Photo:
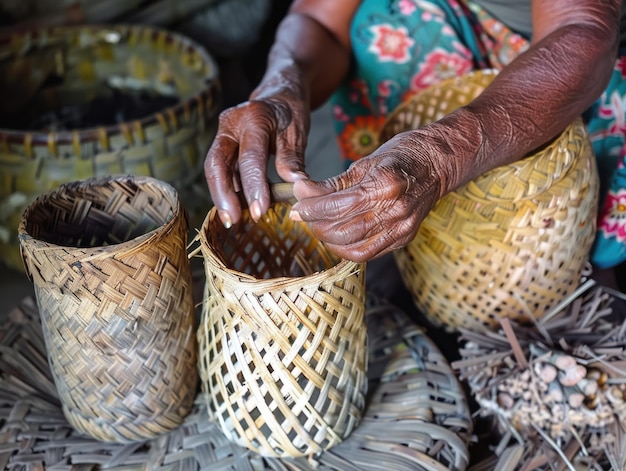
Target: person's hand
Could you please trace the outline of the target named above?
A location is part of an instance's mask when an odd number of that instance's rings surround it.
[[[284,181],[291,182],[308,177],[304,171],[304,153],[310,121],[310,112],[307,97],[296,69],[286,69],[257,88],[249,101],[221,112],[217,134],[205,159],[204,170],[210,192],[222,223],[228,228],[241,218],[241,204],[238,192],[242,190],[253,220],[258,221],[270,206],[270,194],[266,175],[269,155],[276,154],[276,171]]]
[[[414,238],[421,223],[441,195],[445,179],[438,161],[450,157],[437,141],[419,131],[412,131],[395,136],[370,155],[352,164],[347,171],[335,177],[319,182],[300,180],[294,186],[294,194],[299,201],[292,208],[292,219],[307,222],[315,236],[324,242],[332,252],[341,257],[359,262],[367,261],[406,245]]]

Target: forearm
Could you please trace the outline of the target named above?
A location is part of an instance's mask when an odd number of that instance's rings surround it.
[[[515,60],[498,75],[487,89],[474,101],[433,126],[430,132],[436,135],[445,136],[450,152],[449,158],[441,162],[442,181],[442,195],[493,168],[518,160],[554,137],[587,108],[599,97],[608,82],[616,56],[617,28],[600,28],[588,25],[571,25],[559,29],[548,35]]]
[[[280,86],[281,82],[285,80],[295,80],[300,83],[307,96],[311,108],[315,108],[323,104],[337,87],[348,71],[350,62],[350,54],[349,45],[345,44],[319,21],[305,13],[297,12],[291,12],[281,23],[277,31],[275,42],[270,52],[266,73],[259,85],[252,94],[250,98],[257,98]]]

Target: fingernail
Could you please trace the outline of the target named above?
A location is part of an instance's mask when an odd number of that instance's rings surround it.
[[[232,221],[230,217],[229,213],[223,210],[218,210],[218,213],[221,220],[223,224],[226,229],[230,229],[232,226]]]
[[[253,220],[258,222],[262,216],[260,204],[258,200],[254,200],[250,205],[249,209]]]
[[[302,222],[302,220],[298,212],[293,210],[291,210],[289,216],[291,220],[298,222]]]

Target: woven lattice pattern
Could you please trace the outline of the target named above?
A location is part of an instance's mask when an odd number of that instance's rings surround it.
[[[187,211],[201,223],[210,205],[209,194],[202,176],[202,161],[214,135],[219,100],[218,71],[213,61],[200,46],[174,33],[141,26],[55,28],[43,34],[20,34],[0,47],[0,83],[5,97],[0,104],[0,112],[4,117],[21,115],[44,116],[49,111],[88,102],[101,93],[122,92],[135,95],[156,94],[177,100],[177,104],[150,113],[143,117],[105,126],[63,129],[62,122],[33,130],[0,129],[0,256],[10,267],[21,268],[17,230],[22,211],[38,195],[56,188],[59,184],[99,176],[126,174],[149,176],[168,182],[176,188]],[[100,105],[104,109],[111,106],[108,102]],[[49,85],[52,80],[59,85]],[[128,106],[125,102],[118,107]]]
[[[70,183],[43,195],[26,209],[19,231],[26,270],[33,280],[51,369],[64,412],[73,426],[99,440],[123,442],[143,439],[176,428],[191,409],[197,386],[195,327],[190,271],[186,252],[187,222],[175,190],[169,185],[148,177],[110,177]]]
[[[419,308],[434,322],[451,328],[462,327],[479,331],[497,327],[502,316],[522,321],[540,317],[576,288],[595,234],[598,182],[597,170],[587,132],[579,119],[544,148],[518,162],[492,170],[439,200],[422,224],[415,239],[406,247],[394,253],[405,283]],[[476,72],[464,77],[450,80],[429,89],[404,104],[391,116],[382,133],[382,138],[387,139],[396,133],[420,127],[440,118],[479,95],[495,75],[489,72]]]
[[[200,395],[193,412],[179,428],[145,442],[123,445],[98,442],[75,432],[63,418],[47,363],[38,314],[33,299],[27,299],[11,312],[9,324],[0,326],[0,468],[12,471],[26,471],[34,469],[104,469],[114,471],[198,471],[202,470],[245,471],[380,471],[382,462],[391,470],[432,471],[465,471],[469,461],[467,444],[471,434],[471,421],[468,407],[461,387],[442,353],[401,310],[382,300],[368,303],[366,314],[369,337],[369,390],[366,410],[359,426],[340,444],[314,458],[265,458],[238,446],[225,437],[215,421],[209,418],[205,399]]]
[[[320,452],[339,443],[350,434],[361,418],[367,384],[366,377],[367,355],[364,319],[364,265],[337,259],[312,234],[306,225],[291,221],[287,204],[276,204],[262,221],[253,224],[247,212],[243,222],[228,230],[223,228],[214,208],[207,217],[200,236],[207,277],[203,315],[199,332],[201,383],[211,409],[225,434],[237,443],[268,456],[298,456]]]

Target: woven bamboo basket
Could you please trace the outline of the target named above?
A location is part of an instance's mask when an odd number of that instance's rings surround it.
[[[369,388],[366,410],[360,424],[344,442],[314,458],[266,458],[234,444],[223,435],[216,422],[208,416],[206,402],[200,394],[193,412],[188,416],[182,426],[157,438],[134,444],[111,444],[96,441],[73,430],[62,414],[47,362],[36,305],[30,297],[10,311],[8,322],[0,323],[0,469],[11,471],[46,470],[173,471],[286,471],[380,471],[382,465],[393,471],[464,471],[469,463],[468,441],[472,431],[470,413],[464,393],[444,356],[428,337],[398,308],[381,300],[367,304],[366,318],[369,334]]]
[[[76,429],[102,441],[129,442],[155,436],[177,427],[191,410],[197,387],[197,350],[190,270],[186,250],[188,228],[183,208],[172,186],[149,177],[129,177],[94,178],[62,185],[57,190],[41,195],[26,209],[19,228],[19,236],[27,274],[32,277],[51,370],[65,416]]]
[[[14,35],[0,43],[0,87],[4,91],[0,104],[0,258],[11,267],[21,269],[16,229],[23,210],[37,196],[67,182],[114,174],[129,174],[151,176],[174,185],[192,220],[197,216],[199,226],[210,206],[210,197],[202,176],[203,158],[214,135],[220,96],[217,68],[212,58],[198,45],[184,37],[167,31],[140,26],[83,27],[55,28]]]
[[[255,224],[246,211],[241,223],[226,231],[213,207],[200,231],[200,247],[205,261],[206,283],[199,336],[201,385],[209,407],[225,435],[235,442],[266,456],[299,456],[319,453],[339,443],[349,435],[361,419],[367,385],[366,376],[367,358],[365,325],[363,320],[365,297],[365,265],[336,258],[313,235],[305,224],[294,222],[289,217],[290,205],[276,202],[263,220]]]
[[[395,252],[395,257],[407,289],[411,292],[416,305],[431,321],[452,330],[460,327],[480,331],[497,328],[500,318],[510,318],[523,322],[539,317],[576,289],[595,235],[598,185],[598,174],[588,135],[581,120],[576,120],[555,139],[538,151],[515,163],[492,170],[441,198],[422,223],[415,239],[404,248]],[[478,96],[496,74],[491,71],[478,71],[431,87],[403,104],[390,115],[381,133],[381,143],[401,132],[418,128],[439,119]]]

